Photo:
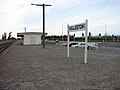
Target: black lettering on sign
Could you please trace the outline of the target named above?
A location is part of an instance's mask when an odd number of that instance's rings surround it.
[[[69,30],[78,30],[85,29],[85,24],[80,24],[78,25],[74,25],[69,27]]]

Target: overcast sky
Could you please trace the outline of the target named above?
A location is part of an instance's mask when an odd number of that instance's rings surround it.
[[[111,35],[112,34],[120,35],[120,0],[0,0],[0,39],[4,32],[8,32],[6,33],[12,32],[12,36],[16,37],[16,33],[20,32],[24,32],[24,29],[22,29],[26,26],[28,32],[42,32],[42,7],[40,7],[32,6],[31,3],[39,4],[43,4],[43,3],[52,5],[51,7],[47,7],[45,8],[46,12],[46,31],[48,34],[49,35],[62,35],[62,25],[63,27],[63,34],[66,34],[67,30],[66,31],[67,24],[71,24],[70,25],[81,23],[88,19],[88,23],[89,27],[88,29],[92,34],[93,35],[98,35],[100,32],[103,36],[105,32],[105,23],[107,28],[106,27],[107,34]],[[75,32],[76,36],[81,36],[81,33],[83,32]]]

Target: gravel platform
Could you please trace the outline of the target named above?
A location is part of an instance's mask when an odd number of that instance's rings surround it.
[[[52,44],[47,44],[45,49],[42,48],[42,46],[27,46],[21,45],[19,41],[17,41],[7,49],[0,57],[0,90],[120,90],[120,48],[116,48],[100,47],[99,45],[99,49],[98,51],[94,50],[88,50],[88,63],[86,64],[83,63],[84,57],[84,49],[78,48],[70,48],[70,58],[66,58],[66,47],[64,47],[59,44],[58,45]]]

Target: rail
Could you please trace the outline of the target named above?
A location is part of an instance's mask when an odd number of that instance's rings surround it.
[[[12,44],[13,44],[15,40],[3,40],[5,41],[0,41],[0,53],[1,53],[6,49]]]

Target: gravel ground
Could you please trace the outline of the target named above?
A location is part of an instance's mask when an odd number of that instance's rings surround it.
[[[54,44],[47,44],[45,49],[42,48],[42,46],[24,46],[19,43],[20,42],[16,42],[11,46],[1,55],[0,62],[0,90],[120,90],[120,48],[114,48],[102,47],[100,46],[98,51],[94,50],[88,50],[88,64],[83,64],[84,56],[84,49],[78,48],[70,48],[70,58],[66,58],[66,47],[64,47],[58,44],[57,46]]]

